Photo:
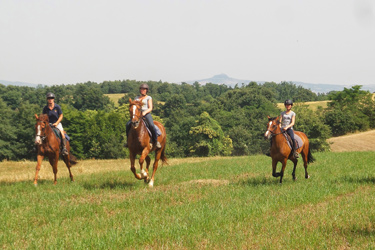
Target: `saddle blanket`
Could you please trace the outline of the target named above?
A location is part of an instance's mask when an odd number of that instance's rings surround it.
[[[57,138],[59,138],[61,141],[61,134],[59,129],[57,128],[52,128]],[[65,133],[65,137],[67,141],[70,141],[70,137]]]
[[[294,134],[295,141],[296,145],[296,149],[298,149],[303,146],[303,143],[301,138],[296,134]],[[292,150],[291,139],[287,133],[283,133],[285,137],[287,140],[288,145]]]

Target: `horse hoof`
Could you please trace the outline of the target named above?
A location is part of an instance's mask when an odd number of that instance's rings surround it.
[[[308,175],[304,178],[309,179],[311,177]]]
[[[151,180],[148,185],[149,187],[153,187],[153,181]]]

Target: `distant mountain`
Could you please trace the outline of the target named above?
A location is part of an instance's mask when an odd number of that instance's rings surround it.
[[[19,81],[15,82],[11,81],[0,80],[0,84],[2,84],[6,86],[8,85],[21,86],[34,87],[34,88],[38,86],[38,84],[29,83],[21,82],[17,82]]]
[[[219,74],[209,78],[198,80],[183,81],[190,84],[197,82],[202,85],[207,83],[220,84],[224,84],[230,87],[235,87],[236,83],[240,87],[242,83],[247,84],[254,80],[245,80],[237,79],[230,77],[225,74]],[[302,86],[303,88],[308,89],[316,93],[327,93],[331,91],[341,91],[345,88],[349,88],[354,85],[345,85],[323,84],[319,84],[307,83],[296,81],[290,81],[298,86]],[[363,85],[362,90],[367,90],[371,92],[375,92],[375,85]],[[261,84],[265,83],[265,81],[253,81]]]

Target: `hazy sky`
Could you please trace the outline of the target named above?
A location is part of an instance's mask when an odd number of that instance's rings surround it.
[[[73,84],[78,82],[132,79],[176,82],[208,78],[214,75],[224,73],[234,78],[258,81],[299,81],[311,83],[375,85],[375,1],[371,0],[217,0],[102,0],[0,0],[0,80],[47,84]]]

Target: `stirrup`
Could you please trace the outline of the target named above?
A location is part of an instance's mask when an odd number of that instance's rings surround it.
[[[61,152],[63,156],[69,155],[69,154],[68,150],[64,147],[61,151]]]
[[[293,155],[296,159],[299,158],[299,154],[296,150],[295,152],[294,150]]]

